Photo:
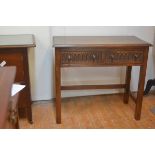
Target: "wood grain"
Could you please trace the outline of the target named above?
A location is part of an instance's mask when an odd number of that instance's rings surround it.
[[[138,89],[136,102],[135,117],[136,120],[140,120],[141,116],[141,112],[143,99],[144,91],[145,78],[146,74],[147,62],[148,57],[149,47],[145,49],[144,56],[145,57],[144,60],[142,67],[141,65],[140,68],[139,81],[138,85]]]
[[[56,118],[56,120],[58,124],[61,123],[61,70],[60,66],[61,62],[60,55],[61,57],[60,53],[60,49],[58,48],[56,49],[55,60],[55,88],[56,92],[55,90],[56,96],[56,115],[57,113]]]
[[[86,47],[80,48],[82,47],[77,47],[71,48],[61,48],[61,67],[67,67],[90,66],[88,67],[95,66],[110,66],[114,65],[118,66],[125,65],[141,65],[143,62],[143,48],[141,47],[136,47],[132,48],[126,47],[120,48],[113,47],[109,48],[103,47],[105,48]]]
[[[118,88],[116,89],[121,88],[125,88],[126,85],[124,84],[113,84],[109,85],[75,85],[65,86],[61,86],[61,90],[80,90],[95,89],[114,89]]]
[[[126,103],[126,105],[129,101],[130,90],[130,86],[131,76],[132,66],[127,66],[126,69],[126,78],[125,82],[126,84],[124,96],[124,103]]]
[[[53,46],[56,47],[128,47],[139,46],[143,47],[146,46],[150,46],[152,45],[134,36],[56,36],[54,37],[53,38]]]

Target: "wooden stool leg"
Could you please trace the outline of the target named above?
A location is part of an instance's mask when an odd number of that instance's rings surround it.
[[[129,100],[130,90],[130,86],[131,76],[132,66],[127,66],[126,71],[126,78],[125,83],[126,85],[124,95],[124,103],[126,103],[127,104]]]
[[[60,58],[60,53],[58,49],[56,49],[55,54],[55,81],[56,97],[56,121],[59,125],[61,122],[61,73]]]

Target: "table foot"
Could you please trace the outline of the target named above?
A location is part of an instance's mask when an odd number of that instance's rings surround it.
[[[61,120],[56,120],[57,125],[58,124],[61,124]]]
[[[30,122],[28,123],[33,124],[33,121],[31,120],[28,121]]]

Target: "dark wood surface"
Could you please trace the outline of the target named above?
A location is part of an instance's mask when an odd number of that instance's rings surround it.
[[[114,84],[110,85],[75,85],[65,86],[61,86],[61,90],[81,90],[96,89],[114,89],[118,88],[116,89],[120,88],[124,88],[127,86],[124,84]]]
[[[142,64],[143,62],[144,57],[143,52],[145,47],[73,47],[66,48],[62,47],[61,50],[61,67],[86,67],[101,66],[102,68],[103,64],[105,66],[124,66],[122,65],[129,66],[136,65],[138,66]]]
[[[61,123],[61,52],[59,48],[56,48],[55,57],[55,83],[56,99],[56,117],[57,123]]]
[[[152,45],[134,36],[56,36],[54,37],[53,38],[53,46],[56,47],[113,47],[132,46],[130,47],[136,46],[140,47],[141,46],[148,46]]]
[[[11,92],[12,85],[14,81],[16,72],[16,68],[14,67],[3,67],[1,68],[0,66],[0,128],[5,128],[5,124],[7,119],[9,104],[10,104]]]
[[[126,69],[126,76],[125,81],[126,85],[124,95],[124,103],[128,103],[129,99],[130,91],[130,86],[131,76],[132,66],[127,66]]]
[[[139,76],[138,89],[136,103],[135,114],[135,118],[138,120],[140,120],[141,116],[142,103],[143,99],[144,91],[145,78],[146,74],[147,63],[148,57],[149,48],[148,46],[145,50],[144,48],[144,58],[143,65],[140,66],[140,72]]]
[[[23,84],[26,85],[26,88],[21,91],[19,98],[19,104],[18,109],[19,107],[19,113],[20,117],[27,117],[30,123],[32,123],[32,111],[31,107],[32,101],[31,103],[30,84],[29,73],[28,54],[28,48],[37,46],[35,44],[34,35],[0,35],[0,62],[4,60],[5,62],[6,60],[6,66],[16,66],[17,70],[15,81],[17,83]]]
[[[129,99],[130,91],[130,86],[131,74],[132,66],[140,66],[140,71],[138,89],[137,98],[135,99],[136,103],[135,114],[135,119],[138,120],[140,119],[142,106],[144,87],[147,64],[148,53],[150,44],[136,37],[132,36],[113,36],[101,37],[103,36],[97,37],[80,37],[74,36],[76,37],[70,36],[65,37],[59,36],[61,37],[53,37],[53,45],[55,48],[55,78],[56,100],[56,122],[61,124],[61,90],[71,90],[76,89],[74,90],[85,89],[99,89],[103,88],[104,89],[121,88],[125,88],[124,99],[124,103],[128,103]],[[126,66],[127,68],[126,75],[126,79],[124,84],[116,84],[114,85],[110,84],[102,86],[93,85],[83,86],[79,85],[65,86],[61,86],[61,67],[106,67],[109,66]]]

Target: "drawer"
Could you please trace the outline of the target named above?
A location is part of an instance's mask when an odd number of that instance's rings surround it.
[[[96,63],[103,62],[105,60],[104,57],[103,53],[99,52],[90,52],[92,51],[87,52],[81,51],[82,52],[78,51],[73,51],[71,52],[62,52],[61,56],[61,60],[62,64],[79,64],[83,63],[81,64],[86,63]]]
[[[6,61],[6,66],[16,66],[17,72],[15,80],[15,82],[19,82],[24,80],[24,72],[23,57],[22,52],[8,52],[10,51],[6,52],[1,52],[0,50],[0,62],[5,61]]]
[[[143,51],[135,50],[112,49],[103,49],[85,48],[66,48],[61,50],[61,65],[64,66],[85,66],[89,65],[89,67],[92,63],[92,66],[97,65],[130,65],[130,64],[134,65],[138,65],[143,63]]]
[[[135,63],[135,65],[142,64],[143,62],[143,52],[141,51],[135,51],[131,50],[133,51],[115,50],[117,51],[112,51],[108,52],[104,55],[107,55],[105,56],[106,60],[105,59],[105,64],[130,64],[134,65]]]

